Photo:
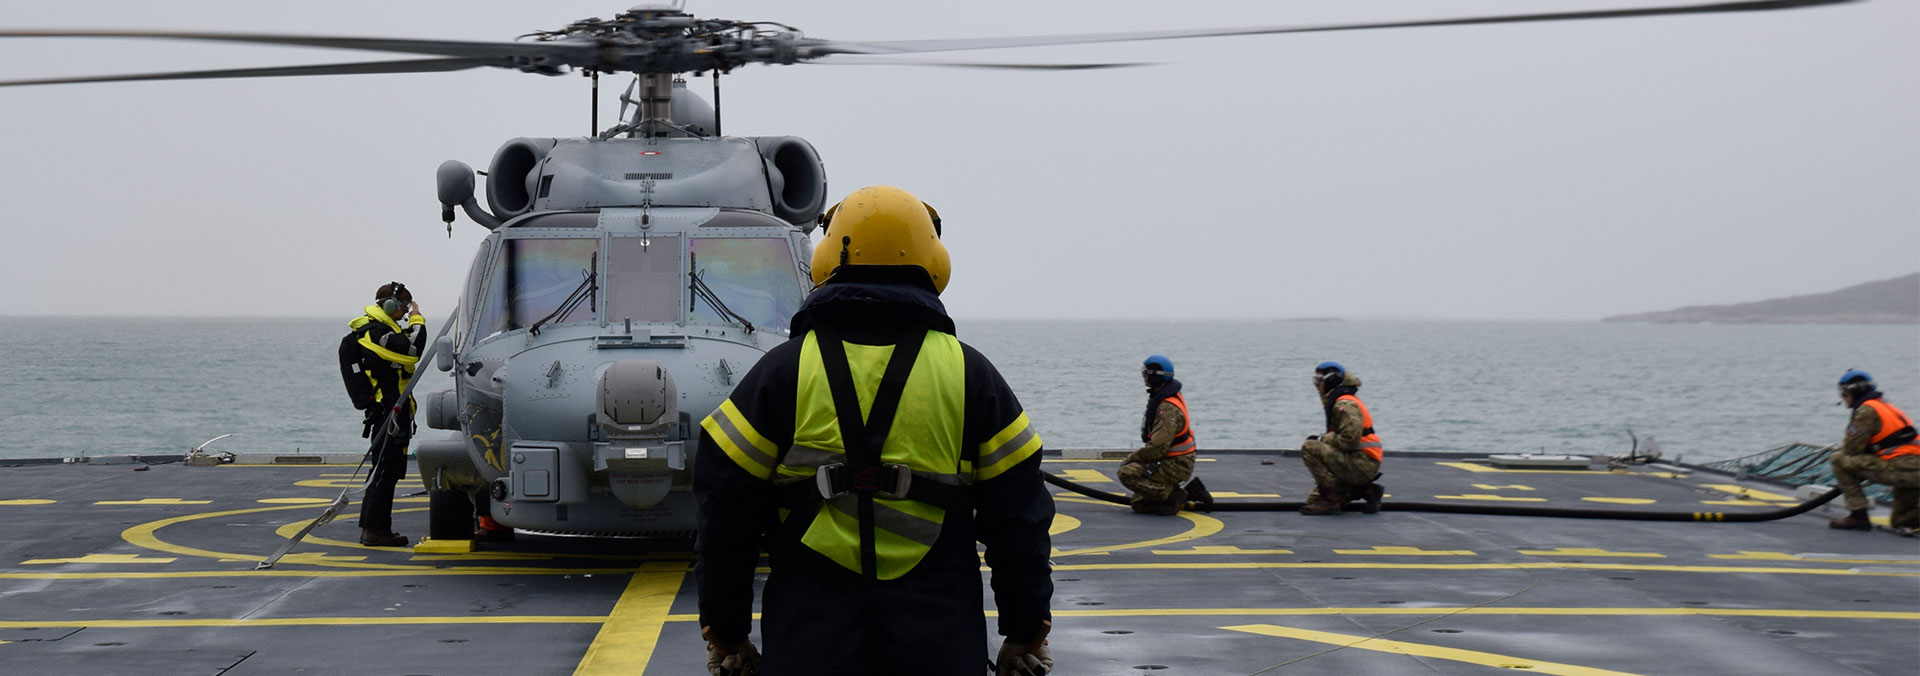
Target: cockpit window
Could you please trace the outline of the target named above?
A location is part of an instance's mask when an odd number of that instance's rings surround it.
[[[599,287],[597,256],[600,242],[598,238],[567,238],[563,239],[507,239],[486,295],[486,306],[477,325],[477,335],[485,336],[498,331],[541,325],[595,320]]]
[[[679,237],[673,236],[658,236],[646,237],[616,236],[611,241],[606,290],[607,294],[607,317],[615,323],[629,318],[635,321],[674,323],[679,321],[680,299],[689,295],[681,282]]]
[[[792,316],[799,308],[803,295],[789,242],[786,238],[692,238],[688,240],[689,269],[714,295],[725,310],[703,298],[694,303],[689,312],[689,320],[719,323],[737,323],[736,316],[749,322],[757,329],[787,330]]]
[[[471,339],[485,336],[498,331],[498,328],[488,328],[476,325],[477,319],[482,313],[477,311],[479,307],[481,289],[477,288],[488,271],[491,262],[492,244],[487,240],[482,240],[471,266],[468,278],[470,286],[465,290],[459,309],[456,327],[456,343],[464,346],[469,344]]]

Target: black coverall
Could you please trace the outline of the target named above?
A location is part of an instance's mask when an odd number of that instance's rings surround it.
[[[950,510],[930,552],[914,569],[896,580],[870,581],[815,552],[781,530],[778,520],[779,499],[772,483],[748,473],[703,433],[692,487],[699,507],[696,573],[702,624],[728,645],[749,635],[756,567],[763,545],[770,565],[762,606],[763,673],[773,676],[804,674],[982,674],[988,655],[976,542],[985,544],[1001,635],[1024,642],[1050,617],[1049,527],[1054,515],[1053,502],[1041,479],[1038,452],[1004,473],[971,485],[972,510]],[[933,292],[896,285],[839,282],[818,289],[794,318],[792,339],[769,352],[739,383],[730,399],[757,431],[781,450],[792,445],[799,363],[804,336],[814,323],[833,325],[849,343],[889,345],[930,322],[937,331],[954,330]],[[974,448],[1014,422],[1023,412],[1015,396],[988,359],[965,345],[964,448]],[[894,431],[914,423],[895,419]]]
[[[406,473],[406,450],[414,429],[415,402],[409,398],[400,411],[393,413],[394,422],[386,426],[387,434],[381,434],[379,426],[402,394],[402,377],[410,377],[415,365],[399,365],[363,345],[361,349],[362,368],[371,375],[377,395],[377,403],[366,411],[369,437],[372,441],[368,453],[373,466],[371,477],[362,499],[359,523],[361,528],[378,533],[392,532],[391,510],[396,486]],[[399,332],[371,315],[379,309],[370,307],[364,324],[355,330],[363,332],[363,338],[393,353],[416,357],[423,354],[426,338],[424,325],[416,314],[412,324]]]

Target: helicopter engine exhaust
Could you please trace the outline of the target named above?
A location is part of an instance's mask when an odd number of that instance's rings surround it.
[[[541,192],[539,168],[556,142],[550,138],[523,138],[512,139],[501,146],[490,162],[486,192],[493,213],[503,221],[532,211],[536,198]]]
[[[825,207],[827,189],[823,164],[813,146],[802,138],[791,136],[753,138],[767,166],[766,174],[773,215],[801,227],[804,232],[811,232],[817,218]]]
[[[679,442],[669,441],[678,420],[678,393],[672,375],[663,365],[651,360],[622,360],[608,364],[600,375],[597,389],[595,422],[604,440],[604,449],[596,454],[607,470],[610,491],[624,504],[634,507],[647,507],[659,503],[668,493],[672,483],[672,470],[686,468],[684,453]]]

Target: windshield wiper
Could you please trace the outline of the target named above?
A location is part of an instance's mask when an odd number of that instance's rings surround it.
[[[555,310],[532,324],[529,329],[529,333],[537,336],[541,326],[545,324],[568,315],[584,303],[590,303],[597,291],[597,273],[590,270],[582,270],[583,280]]]
[[[744,317],[730,309],[720,298],[703,280],[699,271],[695,269],[690,275],[689,289],[694,297],[703,300],[723,318],[738,322],[749,335],[755,331],[753,324]]]

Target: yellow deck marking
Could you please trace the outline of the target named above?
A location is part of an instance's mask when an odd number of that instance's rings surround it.
[[[283,563],[290,563],[316,565],[345,564],[364,562],[367,557],[363,556],[336,556],[318,552],[297,552],[285,555],[279,561]],[[390,565],[382,567],[389,569],[403,569],[407,567]]]
[[[1527,469],[1503,469],[1475,463],[1444,461],[1436,461],[1436,465],[1478,473],[1511,473],[1534,474],[1557,474],[1603,476],[1609,476],[1617,473],[1612,471],[1580,470],[1549,470]]]
[[[1485,652],[1344,634],[1309,630],[1265,624],[1220,627],[1221,629],[1335,645],[1351,648],[1417,657],[1434,658],[1507,669],[1523,669],[1528,673],[1552,674],[1558,676],[1635,676],[1631,673],[1537,660]]]
[[[1067,532],[1075,529],[1081,526],[1082,522],[1077,518],[1057,512],[1048,530],[1050,536]]]
[[[603,616],[495,616],[468,615],[464,616],[427,616],[401,617],[389,616],[256,618],[234,619],[215,618],[201,619],[112,619],[41,621],[0,621],[0,629],[47,627],[78,628],[176,628],[199,627],[246,627],[416,625],[511,624],[597,624],[606,622],[608,618]]]
[[[1536,491],[1536,489],[1529,486],[1516,484],[1507,485],[1489,484],[1482,484],[1476,483],[1472,486],[1479,489],[1492,491],[1501,490]]]
[[[1719,559],[1742,560],[1802,561],[1828,563],[1871,564],[1920,564],[1920,559],[1895,555],[1897,558],[1847,558],[1838,554],[1809,554],[1801,553],[1795,554],[1766,551],[1743,551],[1736,554],[1714,554],[1709,557]]]
[[[260,499],[255,501],[264,504],[305,505],[327,504],[332,501],[325,498],[291,498],[272,498]]]
[[[1764,502],[1748,499],[1743,500],[1702,500],[1699,504],[1721,506],[1750,507],[1781,506],[1793,506],[1799,504],[1794,502]]]
[[[165,572],[141,572],[135,571],[58,573],[0,572],[0,580],[89,580],[228,579],[254,577],[321,578],[462,576],[534,576],[627,575],[634,572],[634,568],[554,568],[475,566],[438,567],[416,566],[395,566],[377,567],[371,563],[354,569],[336,563],[329,569],[212,570]],[[259,556],[242,560],[249,563],[257,562]]]
[[[1112,483],[1115,481],[1107,477],[1098,470],[1086,469],[1068,469],[1061,472],[1063,478],[1076,483]]]
[[[50,559],[37,559],[24,561],[22,565],[67,564],[159,564],[170,563],[178,559],[171,557],[144,557],[138,554],[89,554],[81,557]]]
[[[1291,554],[1293,550],[1279,549],[1242,549],[1236,546],[1228,545],[1204,545],[1185,550],[1150,550],[1152,554],[1161,555],[1246,555],[1269,554]]]
[[[1648,471],[1646,472],[1626,472],[1626,473],[1657,478],[1676,479],[1684,479],[1691,475],[1686,474],[1661,471]]]
[[[1241,493],[1225,491],[1212,491],[1212,495],[1217,498],[1277,498],[1282,496],[1280,494],[1270,493]]]
[[[1663,554],[1648,552],[1619,552],[1596,548],[1559,547],[1551,550],[1518,550],[1519,554],[1534,556],[1573,556],[1606,557],[1659,558],[1664,558]]]
[[[299,505],[264,507],[200,513],[167,518],[137,525],[122,531],[121,536],[124,541],[139,547],[186,556],[210,558],[224,562],[257,561],[265,558],[265,554],[242,554],[218,552],[172,544],[161,540],[157,536],[157,531],[167,526],[192,521],[238,515],[297,509],[312,509],[313,505]],[[334,563],[330,561],[320,565],[365,566],[376,566],[381,564],[360,564]],[[319,563],[323,560],[317,558],[307,562]],[[418,566],[402,566],[410,569]]]
[[[1351,555],[1419,556],[1475,556],[1476,552],[1469,550],[1425,550],[1418,547],[1404,546],[1376,546],[1370,549],[1334,549],[1335,553]]]
[[[55,500],[43,499],[11,499],[7,500],[0,500],[0,506],[25,506],[36,505],[55,504]]]
[[[1216,518],[1191,512],[1181,511],[1175,515],[1194,524],[1187,531],[1173,536],[1137,542],[1109,546],[1070,550],[1053,549],[1051,556],[1056,557],[1083,555],[1099,555],[1121,550],[1147,548],[1170,545],[1202,538],[1218,533],[1224,528],[1224,524]],[[1114,506],[1109,503],[1092,499],[1061,496],[1057,500]]]
[[[469,539],[461,540],[437,540],[430,538],[422,538],[412,549],[417,554],[465,554],[473,552],[475,546],[473,540]]]
[[[604,674],[643,674],[659,640],[664,623],[688,569],[686,564],[657,562],[646,564],[632,576],[630,583],[585,654],[575,671],[576,676],[596,676]]]
[[[1701,484],[1702,487],[1760,500],[1793,502],[1797,504],[1797,499],[1793,497],[1732,484]]]
[[[194,505],[211,504],[211,500],[188,500],[176,498],[149,498],[136,500],[109,500],[97,501],[91,504],[98,505]]]
[[[1636,498],[1599,497],[1583,497],[1582,500],[1591,502],[1611,504],[1652,504],[1657,501],[1653,499]]]
[[[1546,502],[1546,498],[1516,497],[1509,497],[1490,494],[1462,494],[1460,495],[1435,495],[1436,499],[1455,500],[1500,501],[1537,502]]]

